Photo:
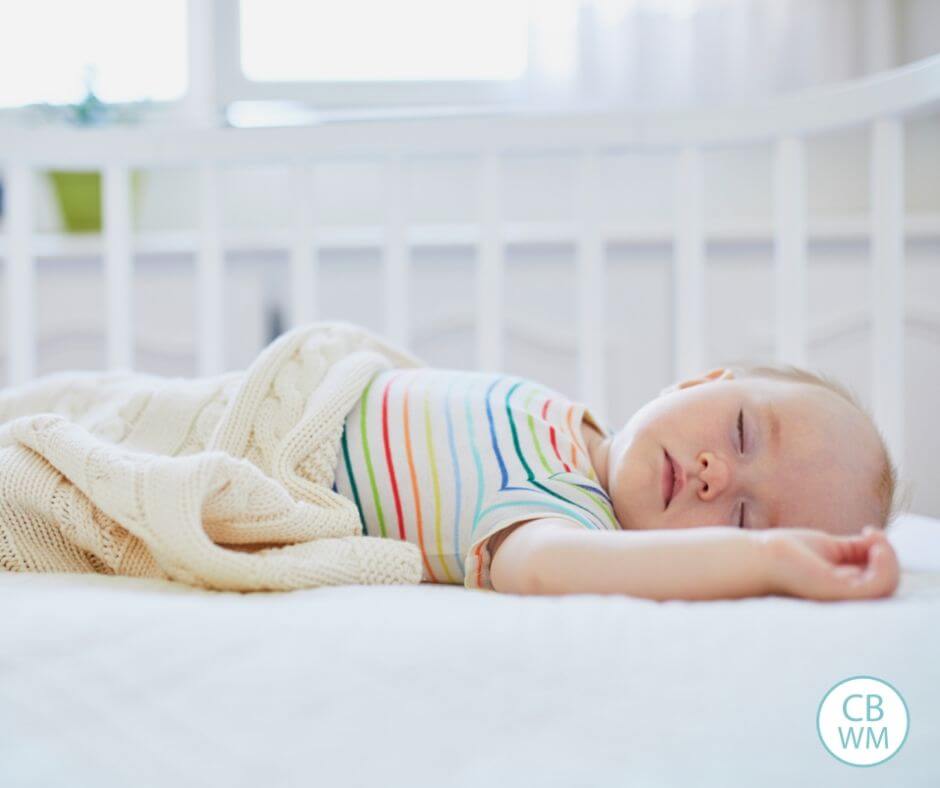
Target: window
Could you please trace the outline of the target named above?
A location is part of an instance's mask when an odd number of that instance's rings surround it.
[[[30,0],[8,4],[0,20],[0,73],[7,76],[0,81],[0,107],[7,108],[39,103],[64,104],[80,102],[86,96],[86,79],[92,79],[95,93],[104,102],[170,101],[182,98],[187,88],[187,43],[186,0],[80,0]]]
[[[497,104],[521,100],[529,67],[530,0],[281,0],[242,0],[218,6],[218,98],[231,121],[244,110],[276,115],[278,100],[290,112],[368,109]]]
[[[316,0],[307,3],[294,0],[241,0],[240,46],[242,71],[250,81],[515,80],[524,75],[527,52],[527,7],[518,0],[394,0]]]

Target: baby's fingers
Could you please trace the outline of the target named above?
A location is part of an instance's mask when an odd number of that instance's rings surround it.
[[[875,544],[886,540],[884,533],[869,526],[865,528],[861,534],[847,535],[834,538],[829,551],[829,557],[832,562],[838,564],[857,564],[863,566],[867,563],[870,548]]]
[[[862,566],[853,564],[833,567],[832,574],[841,587],[842,598],[876,598],[890,596],[896,590],[900,576],[900,570],[895,552],[887,540],[878,540],[869,547],[867,566]]]

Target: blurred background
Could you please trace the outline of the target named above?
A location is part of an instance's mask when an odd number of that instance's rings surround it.
[[[620,110],[643,113],[761,102],[776,96],[871,75],[940,53],[940,3],[932,0],[430,0],[344,0],[340,2],[273,0],[0,0],[0,127],[115,126],[140,128],[301,126],[392,117]],[[603,175],[603,222],[628,229],[635,240],[605,246],[608,288],[604,331],[608,422],[614,429],[673,379],[672,338],[673,176],[669,156],[624,156]],[[868,406],[873,377],[869,296],[869,139],[866,131],[821,135],[807,141],[809,366],[844,381]],[[772,149],[756,146],[704,153],[707,312],[705,350],[709,364],[730,360],[772,361],[774,329]],[[914,511],[940,517],[940,487],[933,482],[940,436],[940,119],[934,114],[905,123],[906,345],[905,451]],[[38,371],[107,367],[99,175],[49,171],[35,181]],[[198,225],[199,193],[195,168],[136,170],[132,180],[132,221],[139,243],[134,259],[134,352],[137,369],[166,375],[197,373],[194,232]],[[225,170],[221,228],[234,241],[225,245],[224,364],[241,369],[286,325],[288,253],[265,233],[292,223],[291,190],[284,168],[257,166]],[[576,260],[572,243],[508,243],[502,363],[505,371],[534,378],[576,397],[577,331],[568,307]],[[473,367],[475,246],[429,242],[412,248],[410,349],[435,366]],[[318,286],[311,296],[315,318],[349,320],[382,332],[384,310],[381,250],[367,241],[318,250]],[[504,166],[502,213],[511,222],[561,221],[572,212],[574,168],[564,160],[529,157]],[[337,161],[318,168],[315,221],[338,228],[380,225],[387,209],[379,169],[371,162]],[[410,168],[401,204],[407,222],[458,223],[474,210],[473,171],[464,161],[431,159]],[[0,323],[0,386],[6,373],[5,320]],[[0,236],[5,221],[0,171]]]

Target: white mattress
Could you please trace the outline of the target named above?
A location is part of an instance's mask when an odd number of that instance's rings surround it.
[[[524,786],[653,785],[830,786],[940,786],[940,521],[908,515],[889,530],[905,571],[895,597],[871,602],[820,603],[781,597],[713,602],[664,602],[590,595],[528,598],[473,592],[452,586],[332,588],[291,593],[243,595],[202,592],[167,583],[87,576],[0,575],[0,786],[268,786],[283,785]],[[910,709],[910,736],[896,757],[872,769],[846,766],[822,749],[814,719],[823,694],[838,680],[859,674],[879,676],[900,690]]]

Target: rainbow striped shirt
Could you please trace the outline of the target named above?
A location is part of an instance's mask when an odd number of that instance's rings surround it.
[[[589,529],[619,529],[609,498],[595,476],[580,429],[583,417],[606,436],[611,432],[600,425],[588,408],[532,380],[500,374],[424,367],[386,370],[375,374],[345,421],[333,490],[356,501],[365,535],[407,540],[419,546],[423,559],[423,580],[490,590],[488,538],[516,522],[538,516],[565,517]]]

